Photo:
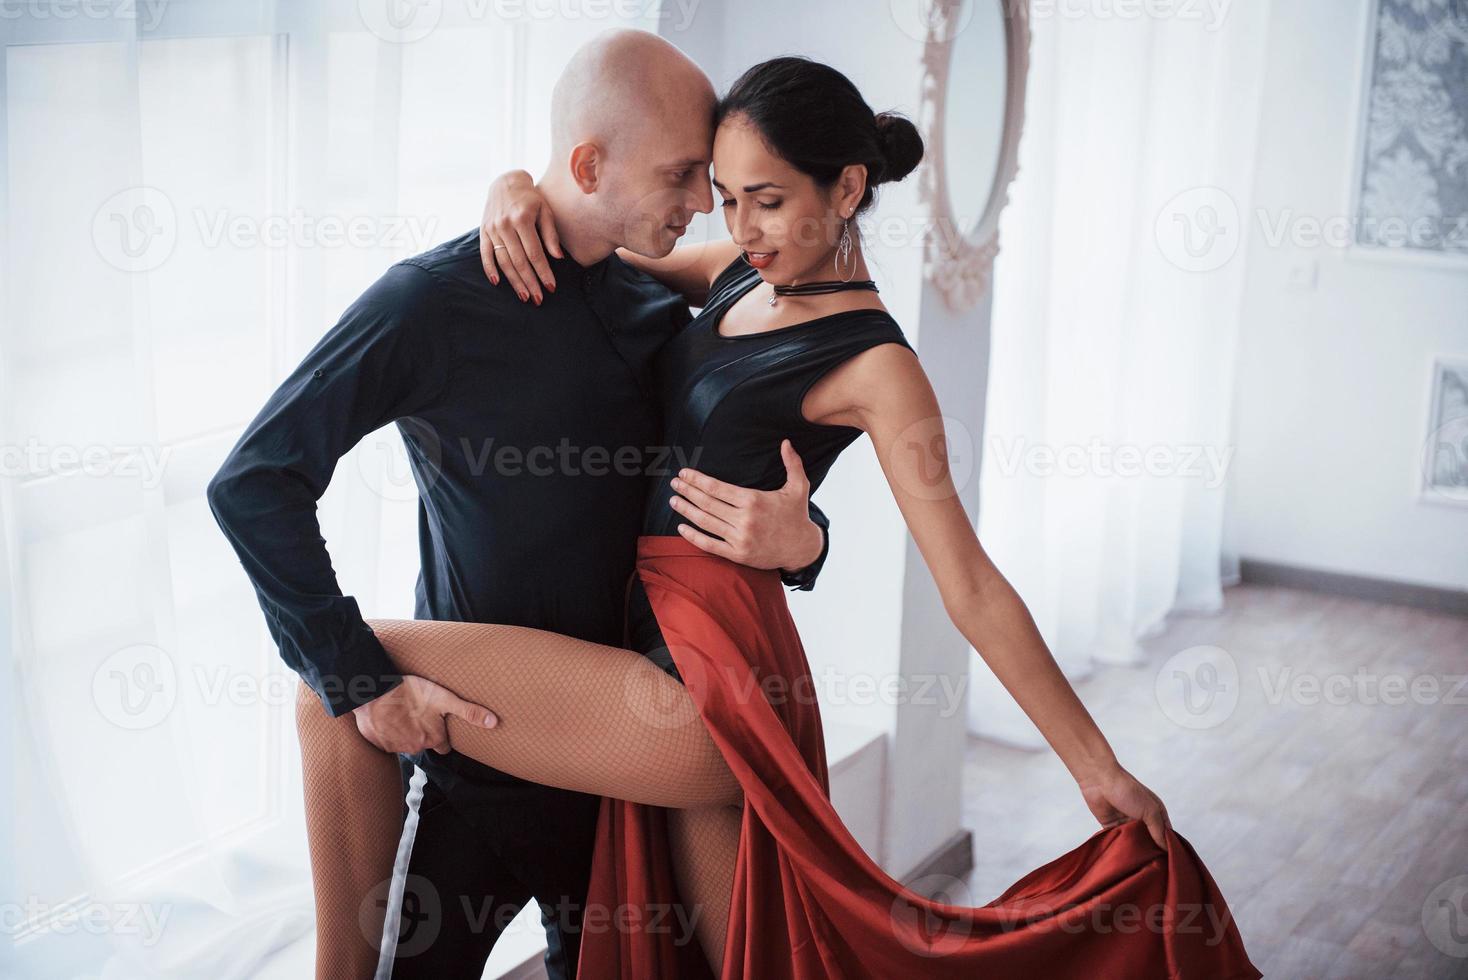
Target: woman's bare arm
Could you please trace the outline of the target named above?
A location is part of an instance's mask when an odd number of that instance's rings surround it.
[[[1107,741],[1049,651],[1024,602],[984,551],[953,484],[941,411],[926,374],[914,352],[896,343],[872,347],[834,370],[807,395],[808,414],[819,422],[854,425],[868,432],[897,504],[938,586],[946,613],[1058,754],[1077,781],[1090,808],[1104,825],[1131,816],[1145,821],[1160,846],[1168,823],[1161,801],[1121,767]],[[812,403],[846,407],[822,414]]]
[[[690,306],[701,307],[706,302],[709,287],[716,276],[739,255],[740,250],[730,239],[676,246],[668,255],[661,258],[652,258],[621,248],[616,249],[618,256],[635,268],[650,275],[672,290],[681,294]]]

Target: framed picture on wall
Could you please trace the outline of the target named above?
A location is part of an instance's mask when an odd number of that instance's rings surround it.
[[[1427,432],[1422,451],[1420,492],[1422,501],[1468,506],[1468,355],[1433,357]]]
[[[1372,0],[1366,5],[1368,13],[1360,66],[1360,103],[1349,213],[1353,219],[1349,252],[1356,257],[1389,257],[1468,268],[1468,0]]]

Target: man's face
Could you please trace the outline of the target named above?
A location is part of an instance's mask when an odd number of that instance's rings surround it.
[[[608,156],[605,173],[609,202],[622,220],[621,244],[635,253],[656,258],[666,256],[684,235],[694,213],[711,213],[713,204],[708,171],[712,144],[711,112],[701,103],[696,106],[677,107],[639,125],[636,134],[626,134]]]

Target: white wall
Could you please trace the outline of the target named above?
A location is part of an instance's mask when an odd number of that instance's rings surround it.
[[[1425,437],[1430,357],[1435,351],[1468,354],[1468,264],[1445,267],[1353,257],[1334,247],[1271,246],[1256,215],[1251,227],[1237,375],[1235,444],[1228,527],[1235,547],[1242,557],[1450,588],[1468,589],[1468,509],[1419,502],[1416,497],[1418,457]],[[1254,201],[1274,222],[1291,213],[1323,220],[1349,214],[1356,126],[1361,88],[1358,59],[1367,39],[1369,0],[1292,0],[1274,4]],[[1313,289],[1290,287],[1291,271],[1308,272],[1318,262],[1318,283]]]

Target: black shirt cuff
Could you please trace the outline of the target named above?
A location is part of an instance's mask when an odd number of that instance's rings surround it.
[[[402,683],[402,674],[398,672],[381,643],[368,625],[363,621],[338,648],[337,654],[329,669],[315,671],[305,678],[321,699],[328,713],[334,718],[342,715],[385,694]]]
[[[792,572],[781,570],[781,582],[795,590],[808,591],[812,590],[816,579],[826,559],[829,548],[829,529],[825,524],[821,524],[823,542],[821,551],[816,560],[804,568]]]

